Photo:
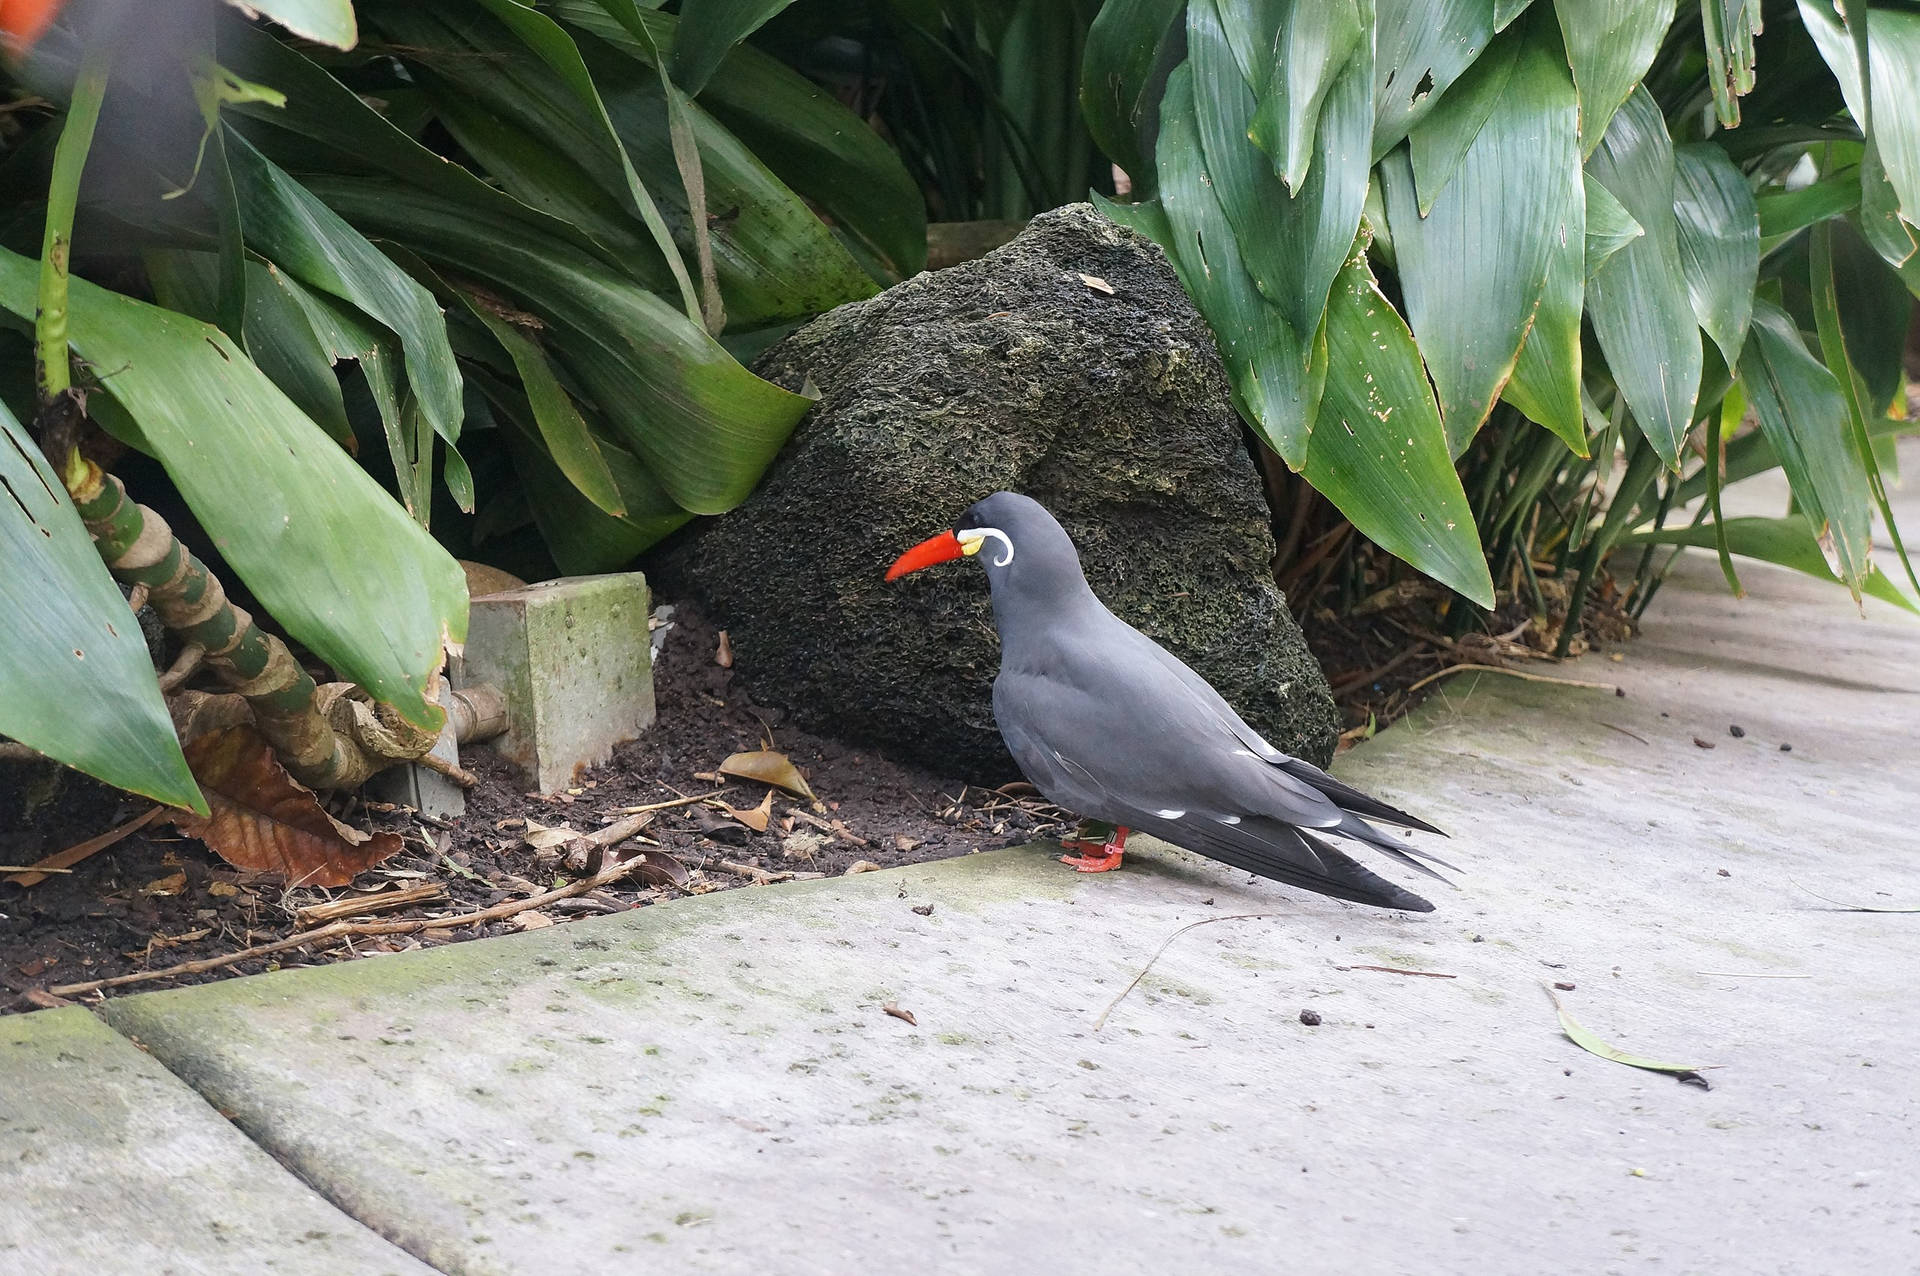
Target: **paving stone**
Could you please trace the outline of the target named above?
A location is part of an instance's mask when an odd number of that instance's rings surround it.
[[[0,1271],[32,1276],[197,1273],[425,1274],[431,1270],[349,1218],[268,1156],[162,1066],[82,1008],[0,1018]]]

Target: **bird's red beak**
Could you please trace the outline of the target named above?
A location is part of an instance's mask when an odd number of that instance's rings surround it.
[[[0,0],[0,34],[16,53],[22,53],[34,44],[52,22],[64,0]]]
[[[964,556],[966,549],[950,529],[932,537],[914,546],[899,556],[888,570],[885,579],[891,581],[915,571]]]

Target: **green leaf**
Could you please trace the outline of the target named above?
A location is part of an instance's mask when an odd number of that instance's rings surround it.
[[[1363,48],[1349,61],[1329,95],[1315,139],[1315,161],[1299,190],[1291,195],[1274,173],[1269,159],[1248,141],[1256,100],[1213,0],[1192,0],[1187,11],[1191,82],[1206,176],[1236,237],[1238,254],[1268,302],[1279,308],[1296,333],[1317,330],[1328,293],[1357,231],[1368,185],[1367,137],[1371,124],[1366,95],[1373,71]]]
[[[1524,43],[1518,39],[1497,41],[1461,78],[1445,98],[1408,132],[1413,174],[1419,197],[1419,215],[1426,216],[1455,173],[1505,92]]]
[[[1367,265],[1363,234],[1334,289],[1327,313],[1328,374],[1323,402],[1308,445],[1304,476],[1371,541],[1484,608],[1494,605],[1493,585],[1469,504],[1449,453],[1445,431],[1410,331],[1377,286]]]
[[[0,732],[62,763],[128,791],[203,814],[208,811],[184,759],[138,623],[113,582],[57,475],[4,404],[0,404],[0,562],[0,609],[10,618],[0,644]]]
[[[1597,1036],[1580,1024],[1565,1008],[1550,987],[1547,992],[1553,1002],[1562,1030],[1569,1039],[1590,1053],[1610,1061],[1645,1070],[1675,1074],[1682,1080],[1689,1080],[1704,1087],[1706,1083],[1699,1075],[1702,1065],[1680,1065],[1656,1061],[1622,1051]]]
[[[1580,170],[1574,90],[1563,63],[1549,51],[1531,42],[1506,69],[1493,69],[1502,91],[1461,161],[1458,172],[1423,216],[1417,206],[1414,168],[1399,151],[1382,161],[1381,172],[1407,314],[1435,386],[1452,456],[1461,456],[1511,374],[1535,316],[1556,249],[1581,243],[1581,215],[1576,208]],[[1474,94],[1472,70],[1425,123],[1441,118],[1457,100]]]
[[[313,181],[314,192],[351,219],[401,242],[431,262],[502,292],[549,326],[548,352],[571,370],[583,390],[677,502],[693,513],[724,513],[747,495],[811,402],[748,373],[696,322],[568,243],[541,236],[518,224],[497,224],[467,207],[376,179],[334,178]]]
[[[1590,172],[1583,179],[1585,214],[1584,275],[1589,279],[1616,253],[1632,241],[1646,234],[1646,230],[1627,210]]]
[[[1909,557],[1883,482],[1866,423],[1873,412],[1867,402],[1867,386],[1849,361],[1845,331],[1836,282],[1832,223],[1821,223],[1811,235],[1809,271],[1812,304],[1823,361],[1835,379],[1846,404],[1849,437],[1867,481],[1868,490],[1881,515],[1910,583],[1920,592],[1920,580]]]
[[[1916,239],[1911,227],[1920,223],[1920,13],[1865,9],[1866,84],[1861,83],[1860,32],[1843,27],[1828,0],[1799,0],[1798,7],[1806,28],[1839,83],[1849,112],[1867,136],[1861,167],[1861,224],[1869,240],[1890,264],[1902,268],[1916,255]]]
[[[924,267],[926,248],[925,199],[896,152],[873,128],[820,87],[752,45],[738,45],[728,54],[700,97],[699,105],[794,192],[825,213],[834,226],[879,259],[895,279],[910,277]],[[653,51],[591,0],[558,0],[554,14],[651,68]],[[677,35],[677,17],[644,11],[638,18],[660,47],[669,47]]]
[[[450,444],[458,440],[462,416],[459,372],[447,341],[444,318],[430,293],[373,246],[361,234],[236,133],[227,149],[239,195],[247,238],[251,245],[294,278],[351,303],[397,334],[407,361],[408,380],[433,431]]]
[[[1709,66],[1708,78],[1720,124],[1725,128],[1736,128],[1742,120],[1738,98],[1754,88],[1756,58],[1755,37],[1762,25],[1761,0],[1702,0],[1701,7],[1703,31]]]
[[[699,95],[730,49],[790,4],[793,0],[682,0],[679,33],[672,47],[670,67],[673,79],[692,95]]]
[[[1678,244],[1689,295],[1699,324],[1716,343],[1729,366],[1736,364],[1750,318],[1759,264],[1759,222],[1754,196],[1746,179],[1715,143],[1699,143],[1675,149],[1675,213]]]
[[[71,280],[71,342],[77,353],[99,372],[106,391],[124,407],[222,554],[276,621],[330,665],[418,726],[433,728],[443,715],[425,696],[426,681],[441,665],[444,643],[465,637],[466,587],[459,566],[217,329],[76,279]],[[27,317],[34,313],[37,262],[0,250],[0,306]]]
[[[1278,22],[1272,38],[1264,45],[1265,59],[1250,64],[1257,78],[1254,87],[1259,98],[1249,137],[1273,158],[1274,168],[1290,192],[1298,192],[1311,167],[1315,132],[1329,89],[1363,42],[1371,38],[1371,12],[1357,0],[1282,0],[1262,8]],[[1236,5],[1221,13],[1230,24],[1244,20],[1248,11]]]
[[[1788,568],[1838,584],[1842,583],[1802,518],[1793,516],[1782,518],[1733,518],[1721,524],[1730,553]],[[1684,545],[1712,550],[1715,544],[1715,529],[1705,524],[1631,533],[1622,537],[1618,545],[1653,544]],[[1857,590],[1920,616],[1920,603],[1909,597],[1883,573],[1871,568]]]
[[[1106,0],[1087,31],[1080,88],[1082,110],[1089,131],[1104,153],[1132,178],[1135,194],[1150,195],[1158,188],[1153,158],[1159,133],[1160,105],[1168,73],[1184,54],[1185,0]]]
[[[1674,160],[1665,122],[1651,96],[1637,89],[1614,116],[1606,137],[1589,161],[1589,171],[1647,231],[1615,252],[1588,280],[1588,312],[1614,377],[1638,425],[1669,467],[1677,469],[1680,445],[1690,427],[1702,369],[1701,339],[1680,259],[1674,205]]]
[[[1532,0],[1495,0],[1495,32],[1502,31],[1530,7]]]
[[[1871,567],[1870,491],[1866,471],[1849,435],[1847,401],[1833,374],[1809,353],[1791,317],[1769,301],[1756,300],[1749,340],[1739,364],[1739,379],[1781,463],[1806,524],[1831,558],[1835,573],[1858,596]]]
[[[1442,101],[1454,83],[1485,52],[1496,30],[1495,0],[1376,0],[1375,44],[1372,70],[1374,111],[1371,157],[1376,161],[1406,137],[1413,125]]]
[[[1584,196],[1588,183],[1578,170],[1570,182],[1567,236],[1553,244],[1539,304],[1510,378],[1501,394],[1530,419],[1559,436],[1576,456],[1590,456],[1581,400],[1584,355],[1581,338],[1586,285],[1584,220],[1589,210]]]
[[[227,0],[228,4],[250,17],[257,14],[265,17],[306,40],[344,50],[353,48],[357,41],[357,29],[351,0]]]
[[[303,308],[280,286],[284,276],[274,267],[249,260],[246,264],[248,317],[245,328],[249,357],[308,416],[340,444],[351,449],[353,439],[338,381],[332,370],[334,357],[316,336]],[[217,322],[219,263],[212,253],[162,249],[146,254],[147,273],[159,304],[208,322]]]
[[[556,467],[590,501],[607,515],[618,517],[627,513],[611,472],[576,405],[562,387],[537,339],[506,316],[497,313],[488,300],[463,289],[460,294],[469,311],[487,328],[506,351],[518,373],[544,449]]]
[[[1581,135],[1584,152],[1591,156],[1609,130],[1614,115],[1645,76],[1673,18],[1676,0],[1556,0],[1555,8],[1580,101]]]
[[[1759,195],[1756,201],[1762,240],[1776,241],[1826,218],[1841,215],[1858,207],[1861,195],[1860,175],[1849,169],[1822,178],[1798,190],[1771,189]]]
[[[1914,312],[1914,300],[1900,277],[1860,235],[1851,223],[1841,219],[1832,225],[1832,275],[1847,358],[1865,382],[1867,419],[1871,419],[1889,410],[1904,388],[1903,358],[1907,334]]]
[[[1136,230],[1163,220],[1169,238],[1162,243],[1186,290],[1213,330],[1239,411],[1290,467],[1303,465],[1326,374],[1326,339],[1318,323],[1303,332],[1266,300],[1245,265],[1203,157],[1193,99],[1191,64],[1182,64],[1169,78],[1162,111],[1157,157],[1162,192],[1159,219],[1144,211],[1134,214]],[[1257,166],[1265,181],[1279,186],[1268,168]],[[1102,201],[1112,217],[1117,207]]]

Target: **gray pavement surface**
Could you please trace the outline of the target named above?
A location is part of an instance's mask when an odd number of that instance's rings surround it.
[[[308,1182],[350,1218],[444,1272],[1165,1272],[1920,1272],[1919,914],[1850,912],[1829,903],[1920,905],[1920,622],[1870,601],[1863,619],[1835,588],[1760,565],[1742,566],[1750,598],[1729,598],[1710,557],[1689,555],[1620,662],[1597,656],[1556,672],[1608,685],[1590,689],[1463,674],[1411,719],[1339,761],[1336,771],[1452,831],[1426,843],[1467,870],[1424,917],[1364,909],[1257,881],[1165,847],[1143,847],[1119,873],[1080,877],[1032,847],[845,879],[727,892],[518,936],[109,1001],[100,1012],[288,1169],[248,1174],[262,1193]],[[94,1139],[96,1217],[44,1210],[34,1222],[66,1240],[170,1226],[116,1200],[151,1174],[141,1142]],[[1588,1028],[1624,1050],[1711,1069],[1709,1092],[1588,1054],[1560,1034],[1546,983]],[[116,1089],[89,1061],[126,1054],[108,1037],[38,1083],[47,1120],[83,1124],[95,1088]],[[0,1239],[21,1235],[23,1165],[0,1177]],[[99,1257],[94,1272],[160,1270]],[[180,1245],[206,1244],[197,1222],[177,1228]],[[0,1056],[9,1099],[22,1067]]]
[[[39,1276],[79,1273],[392,1274],[410,1276],[430,1270],[337,1208],[285,1170],[176,1077],[85,1009],[72,1008],[0,1019],[0,1272]]]

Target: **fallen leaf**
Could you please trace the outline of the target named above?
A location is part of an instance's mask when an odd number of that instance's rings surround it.
[[[851,875],[881,870],[882,866],[871,861],[859,860],[849,865],[845,871],[845,875]]]
[[[537,910],[527,910],[514,915],[511,920],[513,925],[520,931],[527,931],[549,927],[555,924],[554,919]]]
[[[670,886],[687,888],[691,874],[683,862],[665,851],[647,849],[630,858],[640,861],[640,867],[633,870],[633,874],[648,886]]]
[[[771,789],[765,794],[761,803],[755,808],[737,808],[723,803],[719,804],[722,810],[731,818],[755,832],[766,832],[771,821],[773,793]]]
[[[723,629],[719,631],[715,663],[721,667],[730,669],[733,665],[734,659],[728,631]]]
[[[1563,1031],[1573,1042],[1594,1055],[1631,1067],[1672,1074],[1681,1082],[1707,1089],[1712,1088],[1700,1071],[1707,1065],[1681,1065],[1651,1060],[1622,1051],[1596,1036],[1571,1016],[1552,987],[1547,987]]]
[[[531,818],[526,818],[523,839],[525,844],[537,850],[560,846],[582,835],[565,824],[557,826],[546,826]]]
[[[918,1022],[912,1012],[902,1009],[890,1001],[883,1006],[884,1012],[888,1015],[902,1020],[916,1027]]]
[[[169,819],[184,832],[199,839],[234,868],[275,873],[294,885],[346,886],[357,874],[399,852],[403,840],[394,833],[369,834],[340,823],[323,809],[313,791],[295,781],[276,759],[270,746],[251,726],[235,726],[200,736],[185,747],[186,758],[210,805],[209,818],[170,810]]]
[[[828,844],[828,839],[821,834],[802,832],[789,833],[782,841],[781,853],[785,858],[809,861],[813,860],[816,854]]]
[[[773,751],[757,751],[736,753],[728,757],[719,768],[721,774],[768,784],[812,801],[815,796],[804,777],[785,754]]]
[[[182,894],[186,885],[186,875],[184,871],[179,871],[152,881],[141,888],[140,894],[148,896],[172,896]]]
[[[894,849],[901,853],[910,853],[921,844],[920,840],[901,835],[896,835],[893,840]]]
[[[1079,279],[1089,288],[1110,296],[1115,295],[1116,291],[1112,285],[1102,278],[1084,273],[1079,273]]]
[[[1841,911],[1871,913],[1906,914],[1920,913],[1920,908],[1912,907],[1888,907],[1845,903],[1811,890],[1796,881],[1794,884],[1807,893],[1832,905]]]
[[[930,916],[934,910],[934,905],[932,903],[913,907],[911,911],[921,916]]]
[[[214,881],[209,884],[208,893],[212,896],[220,898],[227,898],[237,896],[240,892],[240,888],[233,883],[222,881]]]

